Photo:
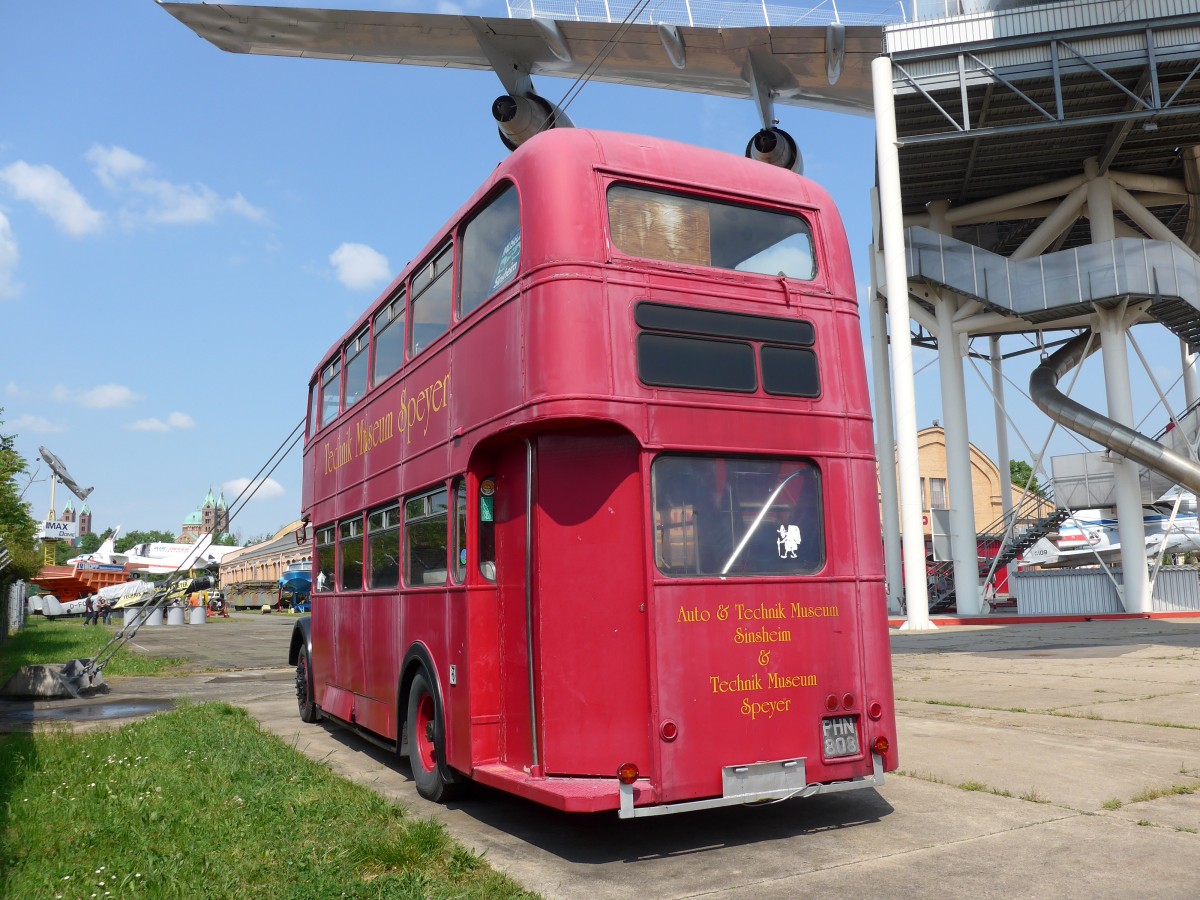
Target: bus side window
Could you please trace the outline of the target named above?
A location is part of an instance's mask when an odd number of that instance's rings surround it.
[[[411,317],[412,325],[411,350],[414,357],[448,330],[451,317],[453,286],[453,279],[450,275],[453,262],[453,243],[447,243],[428,263],[413,276],[412,283]]]
[[[365,328],[348,343],[345,348],[344,408],[348,409],[366,394],[367,386],[367,374],[369,329]]]
[[[393,504],[385,508],[370,512],[368,516],[369,589],[384,589],[397,587],[399,583],[399,504]]]
[[[335,528],[331,526],[316,529],[316,570],[314,580],[314,590],[318,593],[331,592],[334,588],[335,554]]]
[[[445,584],[447,575],[448,495],[445,487],[407,500],[405,504],[405,541],[406,583],[410,586],[439,585]]]
[[[494,508],[495,478],[490,476],[481,480],[479,494],[478,537],[480,575],[491,582],[496,582],[496,566]]]
[[[310,435],[314,434],[320,427],[320,399],[319,380],[315,380],[310,387],[310,403],[308,429],[307,433]]]
[[[340,398],[341,367],[340,356],[331,361],[322,374],[321,381],[321,416],[319,425],[325,425],[332,421],[338,415]]]
[[[452,545],[454,554],[453,577],[454,583],[460,584],[464,583],[467,567],[467,516],[466,505],[467,495],[465,478],[459,476],[455,481],[453,487],[454,510],[453,525],[454,531]]]
[[[521,234],[518,198],[515,188],[510,183],[504,191],[491,200],[485,208],[467,224],[463,233],[460,268],[459,314],[462,318],[479,306],[489,297],[516,277],[519,267],[521,247]]]
[[[395,299],[375,316],[374,327],[375,338],[372,385],[377,385],[400,368],[404,361],[406,302],[406,296],[402,287]]]
[[[362,590],[363,584],[363,546],[362,519],[358,518],[342,522],[339,527],[340,570],[339,585],[341,590],[348,591]]]

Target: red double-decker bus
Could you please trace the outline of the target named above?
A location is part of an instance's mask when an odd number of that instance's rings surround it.
[[[844,230],[831,199],[819,186],[786,170],[726,154],[638,136],[560,129],[539,135],[514,151],[323,359],[312,377],[303,469],[303,510],[313,534],[313,612],[297,624],[291,647],[302,719],[329,717],[407,756],[421,796],[443,801],[473,780],[564,810],[645,815],[875,786],[897,762],[874,452],[855,288]]]

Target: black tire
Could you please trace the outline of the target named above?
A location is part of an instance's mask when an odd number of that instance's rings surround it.
[[[302,721],[308,723],[315,723],[320,717],[320,712],[315,700],[315,694],[312,676],[309,652],[305,649],[299,653],[296,668],[296,692],[299,715]]]
[[[425,672],[420,670],[414,677],[409,694],[407,720],[408,756],[418,793],[424,798],[440,804],[460,796],[463,786],[462,780],[454,775],[446,763],[444,722],[441,707]]]

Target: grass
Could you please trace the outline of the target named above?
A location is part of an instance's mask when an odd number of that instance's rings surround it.
[[[414,817],[369,789],[347,782],[257,727],[245,711],[220,703],[209,703],[160,714],[113,731],[0,735],[0,756],[9,761],[0,770],[0,897],[86,898],[111,896],[190,897],[511,898],[533,896],[449,838],[441,824]]]
[[[1132,797],[1129,802],[1133,803],[1146,802],[1164,797],[1176,795],[1188,795],[1196,793],[1196,787],[1187,785],[1174,785],[1164,788],[1147,788]]]
[[[1119,809],[1123,806],[1123,802],[1117,798],[1112,798],[1102,802],[1102,808],[1109,810],[1115,810]]]
[[[114,636],[118,627],[98,626],[83,626],[80,618],[54,621],[32,615],[26,619],[25,628],[0,646],[0,684],[7,680],[17,668],[23,665],[54,663],[64,663],[75,658],[94,658]],[[104,668],[105,676],[128,675],[156,675],[181,665],[185,660],[149,656],[133,653],[123,646]]]

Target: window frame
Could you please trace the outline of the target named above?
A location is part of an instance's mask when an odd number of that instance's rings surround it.
[[[346,342],[342,351],[341,406],[342,411],[348,410],[356,403],[364,399],[371,388],[369,378],[371,373],[370,358],[370,323],[368,322],[360,331]],[[364,368],[360,394],[351,400],[349,396],[350,380],[350,366],[362,356]]]
[[[408,292],[406,284],[402,284],[386,303],[376,311],[372,317],[370,380],[369,389],[374,388],[403,369],[408,359],[408,336],[407,332],[408,318]],[[400,358],[398,364],[391,370],[381,376],[378,370],[380,357],[379,344],[381,337],[398,324],[398,319],[400,331]],[[387,322],[380,328],[380,319],[387,315]]]
[[[359,515],[339,521],[337,529],[337,583],[339,591],[346,593],[356,593],[364,590],[364,580],[365,530],[363,526],[363,515]],[[354,544],[356,537],[358,545],[358,585],[353,587],[346,586],[345,571],[346,562],[344,547]]]
[[[409,322],[407,348],[409,360],[415,358],[447,334],[454,322],[457,287],[454,275],[455,268],[456,244],[455,238],[451,234],[409,278],[408,318]],[[445,327],[437,336],[418,347],[417,342],[417,315],[418,305],[422,298],[434,296],[429,292],[447,277],[450,291]],[[445,267],[439,266],[444,261]]]
[[[449,522],[450,512],[448,487],[442,484],[413,494],[404,499],[402,516],[403,540],[402,584],[409,589],[434,588],[445,588],[449,583],[450,564],[449,553],[450,542],[449,533]],[[425,567],[420,583],[414,583],[412,565],[414,549],[411,538],[412,533],[423,524],[442,519],[440,535],[440,545],[442,556],[442,579],[439,583],[424,581],[425,573],[438,571],[436,567]],[[439,495],[443,498],[440,508],[433,503]]]
[[[314,529],[313,586],[314,593],[327,594],[334,593],[338,591],[337,578],[338,567],[337,562],[337,528],[334,522]],[[326,586],[322,587],[321,577],[324,573],[321,567],[321,552],[323,548],[331,548],[333,556],[330,571],[326,579]]]
[[[402,521],[400,500],[395,500],[390,503],[368,510],[366,518],[367,524],[365,536],[366,558],[364,562],[364,576],[369,575],[365,580],[365,590],[379,591],[386,590],[398,590],[401,585]],[[385,537],[390,534],[394,536],[394,547],[396,554],[395,582],[391,584],[376,584],[375,545],[375,536],[380,535]],[[382,517],[380,527],[374,527],[373,520],[378,516]],[[395,513],[394,523],[388,523],[388,513]]]
[[[520,193],[514,181],[506,180],[498,184],[473,214],[463,220],[457,230],[457,248],[458,265],[455,275],[456,287],[453,302],[453,314],[455,321],[460,321],[484,306],[500,292],[518,280],[522,270],[522,259],[524,248],[524,225],[523,210]],[[469,309],[463,310],[463,280],[468,268],[467,258],[468,242],[471,226],[475,224],[490,211],[494,210],[499,202],[511,194],[515,198],[517,211],[516,232],[518,247],[516,265],[512,273],[505,281],[489,290]],[[503,253],[496,262],[503,258]]]

